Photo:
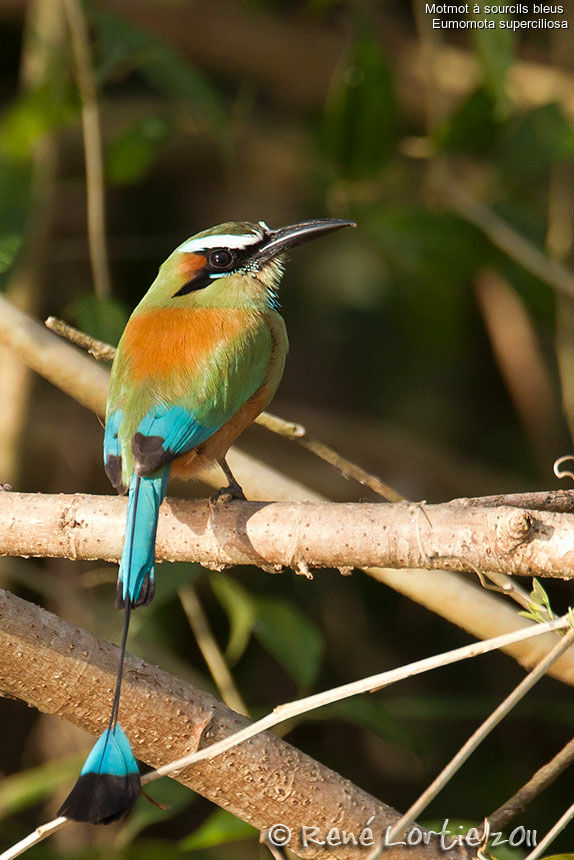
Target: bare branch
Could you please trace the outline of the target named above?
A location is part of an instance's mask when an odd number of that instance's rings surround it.
[[[331,827],[360,834],[367,821],[373,817],[372,832],[380,834],[398,821],[399,813],[267,731],[227,752],[183,769],[176,779],[263,831],[279,821],[292,829],[291,847],[299,857],[315,857],[317,845],[302,846],[301,827],[312,824],[326,834]],[[48,612],[0,590],[0,692],[21,699],[38,709],[61,716],[97,735],[102,730],[108,718],[119,654],[118,648],[68,624]],[[155,767],[225,738],[250,723],[208,694],[136,658],[126,658],[120,718],[138,758]],[[436,842],[428,846],[404,849],[388,848],[388,858],[406,857],[433,860],[441,855]],[[345,860],[355,858],[357,847],[350,844],[333,849],[332,856]]]
[[[0,856],[0,860],[13,860],[24,853],[30,848],[42,841],[69,824],[69,820],[61,816],[45,824],[39,826],[26,837],[5,851]]]
[[[170,774],[195,762],[204,760],[223,753],[257,734],[329,704],[337,702],[365,692],[374,692],[411,677],[506,647],[510,644],[524,639],[540,637],[551,631],[557,631],[569,625],[569,619],[565,617],[541,624],[530,624],[527,629],[488,640],[478,642],[436,655],[352,682],[297,700],[276,707],[274,711],[242,730],[208,748],[204,748],[178,761],[173,761],[142,778],[144,783],[150,782],[164,775]],[[551,641],[556,645],[556,640],[554,636]]]
[[[361,467],[345,458],[325,443],[310,436],[303,425],[285,421],[285,420],[267,412],[263,412],[255,419],[256,423],[275,433],[295,442],[318,457],[336,468],[344,475],[352,478],[362,485],[367,487],[377,494],[389,501],[399,501],[404,497],[378,477],[368,472]]]
[[[491,506],[495,507],[502,506],[510,506],[535,510],[543,510],[569,513],[574,512],[574,490],[549,490],[543,491],[502,494],[472,498],[462,498],[454,501],[450,504],[460,504],[466,506]]]
[[[45,320],[45,326],[61,337],[89,352],[97,360],[113,361],[116,352],[116,348],[85,333],[75,328],[64,321],[55,317],[51,316]]]
[[[304,426],[284,419],[264,411],[254,419],[256,423],[274,433],[297,443],[337,469],[347,477],[351,478],[389,501],[400,501],[403,497],[378,477],[368,472],[358,465],[341,456],[329,446],[319,440],[312,438]],[[113,360],[116,351],[114,347],[94,338],[89,335],[54,317],[49,317],[45,322],[46,326],[60,336],[85,349],[97,359],[106,360]]]
[[[528,576],[574,578],[574,515],[531,511],[513,508],[466,508],[456,504],[420,505],[409,503],[382,504],[346,503],[283,503],[237,502],[222,505],[168,498],[160,510],[156,551],[157,560],[198,562],[206,567],[218,569],[237,564],[256,564],[266,569],[297,566],[340,568],[375,566],[403,569],[420,568],[469,572],[486,571]],[[6,493],[0,497],[0,555],[41,556],[118,561],[122,552],[126,499],[116,497]]]
[[[219,647],[212,631],[201,603],[193,586],[189,586],[179,589],[178,596],[198,645],[222,699],[230,708],[243,715],[248,716],[248,709],[233,679],[224,656]]]
[[[546,835],[538,844],[535,849],[526,856],[523,860],[537,860],[545,853],[547,848],[551,844],[574,817],[574,803],[572,803]]]
[[[536,277],[552,287],[558,292],[570,297],[574,296],[574,274],[562,264],[550,258],[541,250],[523,236],[501,217],[492,210],[469,195],[446,169],[437,169],[433,175],[433,190],[464,219],[478,228],[492,243]]]

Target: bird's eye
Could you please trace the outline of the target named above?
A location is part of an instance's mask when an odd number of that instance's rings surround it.
[[[218,249],[211,252],[208,259],[209,265],[214,269],[221,271],[230,269],[234,261],[234,256],[228,249]]]

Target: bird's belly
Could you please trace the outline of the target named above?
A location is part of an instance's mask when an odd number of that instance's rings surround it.
[[[263,384],[234,414],[226,423],[203,443],[196,448],[172,461],[171,476],[182,479],[190,479],[211,465],[214,461],[218,461],[224,458],[229,448],[235,440],[254,420],[266,407],[271,397],[267,384]]]

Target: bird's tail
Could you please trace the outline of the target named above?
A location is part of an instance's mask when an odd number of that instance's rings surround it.
[[[148,605],[153,598],[155,588],[154,568],[155,545],[159,508],[165,495],[170,469],[169,463],[152,476],[141,477],[134,474],[130,483],[125,539],[120,563],[115,606],[122,609],[129,601],[134,607]]]
[[[109,823],[118,819],[132,806],[140,792],[140,777],[138,767],[127,737],[118,722],[118,715],[125,653],[131,613],[133,607],[148,604],[153,598],[155,541],[159,508],[164,497],[170,469],[169,464],[152,477],[134,476],[130,484],[126,531],[118,578],[116,605],[125,608],[125,618],[116,686],[109,725],[95,743],[72,790],[57,813],[77,821],[96,823]]]
[[[124,659],[132,605],[129,601],[126,605],[124,628],[121,647],[120,661],[112,710],[108,727],[97,740],[84,764],[79,777],[72,790],[58,811],[58,815],[77,821],[93,823],[110,823],[118,819],[132,806],[140,792],[140,777],[138,767],[128,739],[118,722],[118,715]]]

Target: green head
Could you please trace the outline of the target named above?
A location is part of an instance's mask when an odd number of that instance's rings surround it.
[[[304,222],[273,230],[263,222],[228,222],[201,232],[182,243],[163,264],[156,280],[142,302],[143,307],[157,306],[192,307],[249,307],[262,310],[275,305],[286,251],[313,238],[347,226],[355,226],[353,222],[337,219],[326,219]]]

